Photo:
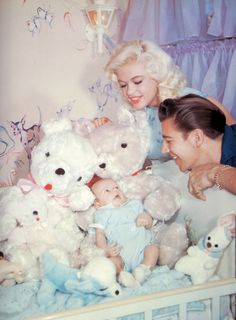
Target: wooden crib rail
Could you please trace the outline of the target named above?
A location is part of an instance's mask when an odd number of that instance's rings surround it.
[[[114,320],[118,317],[144,312],[145,320],[152,320],[152,311],[156,309],[175,305],[179,305],[179,319],[183,320],[187,320],[187,303],[189,302],[207,299],[211,299],[212,303],[212,319],[216,320],[220,320],[220,297],[236,293],[236,278],[229,278],[229,279],[213,281],[202,285],[195,285],[183,288],[165,291],[158,293],[150,294],[136,297],[132,297],[128,299],[94,305],[73,310],[69,310],[64,312],[56,313],[50,315],[32,318],[32,320]]]

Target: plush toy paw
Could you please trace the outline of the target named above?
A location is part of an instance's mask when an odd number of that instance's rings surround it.
[[[6,286],[11,286],[16,284],[14,283],[22,283],[24,280],[24,274],[23,270],[21,266],[15,263],[8,261],[4,259],[1,259],[0,262],[0,281],[1,285]]]
[[[140,265],[136,267],[133,271],[133,275],[136,280],[141,284],[150,276],[151,272],[151,271],[146,265],[142,264],[140,264]]]
[[[87,186],[79,186],[76,191],[70,194],[69,199],[70,209],[71,207],[72,211],[83,211],[88,209],[93,203],[95,198],[93,194]]]
[[[155,242],[159,245],[160,251],[158,261],[158,265],[166,265],[170,268],[173,268],[175,264],[182,256],[186,254],[186,251],[189,244],[189,240],[187,234],[186,228],[184,224],[174,222],[168,225],[166,224],[159,224],[153,228],[156,233],[156,237]]]
[[[167,181],[162,181],[159,188],[154,191],[148,195],[145,199],[144,204],[146,210],[151,214],[154,219],[161,221],[167,221],[171,219],[175,213],[177,213],[180,208],[180,204],[181,196],[180,191]]]
[[[140,285],[139,283],[134,277],[131,273],[125,271],[121,271],[119,275],[118,282],[119,280],[119,283],[125,287],[130,288],[136,287]]]

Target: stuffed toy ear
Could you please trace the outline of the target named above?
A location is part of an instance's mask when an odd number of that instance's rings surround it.
[[[58,133],[68,131],[72,131],[72,124],[70,119],[66,118],[61,118],[63,119],[57,120],[54,119],[43,123],[42,125],[42,129],[45,135],[51,135],[55,133]]]
[[[135,121],[134,115],[128,110],[126,106],[121,106],[118,114],[118,123],[121,125],[127,126],[131,126],[134,125]]]
[[[73,128],[75,132],[82,136],[86,136],[90,133],[95,130],[95,126],[93,122],[91,120],[84,118],[79,118],[79,119],[73,122]]]
[[[231,239],[234,237],[235,237],[235,232],[236,225],[235,227],[236,219],[236,212],[230,212],[230,213],[222,215],[223,216],[219,217],[217,224],[219,226],[224,227],[225,233],[228,238]]]

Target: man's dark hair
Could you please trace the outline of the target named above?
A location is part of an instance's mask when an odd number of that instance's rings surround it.
[[[226,122],[226,118],[223,112],[215,105],[207,99],[197,95],[193,94],[189,94],[180,98],[172,99],[167,99],[163,101],[160,105],[159,110],[159,118],[161,122],[167,119],[172,118],[176,127],[186,135],[190,132],[195,129],[201,129],[205,135],[212,139],[214,139],[223,133],[224,133]]]

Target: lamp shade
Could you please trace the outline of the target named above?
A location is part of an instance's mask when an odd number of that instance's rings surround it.
[[[115,7],[112,5],[99,1],[91,5],[86,8],[86,13],[90,23],[92,27],[96,28],[100,28],[101,27],[105,29],[109,28],[114,13]]]

